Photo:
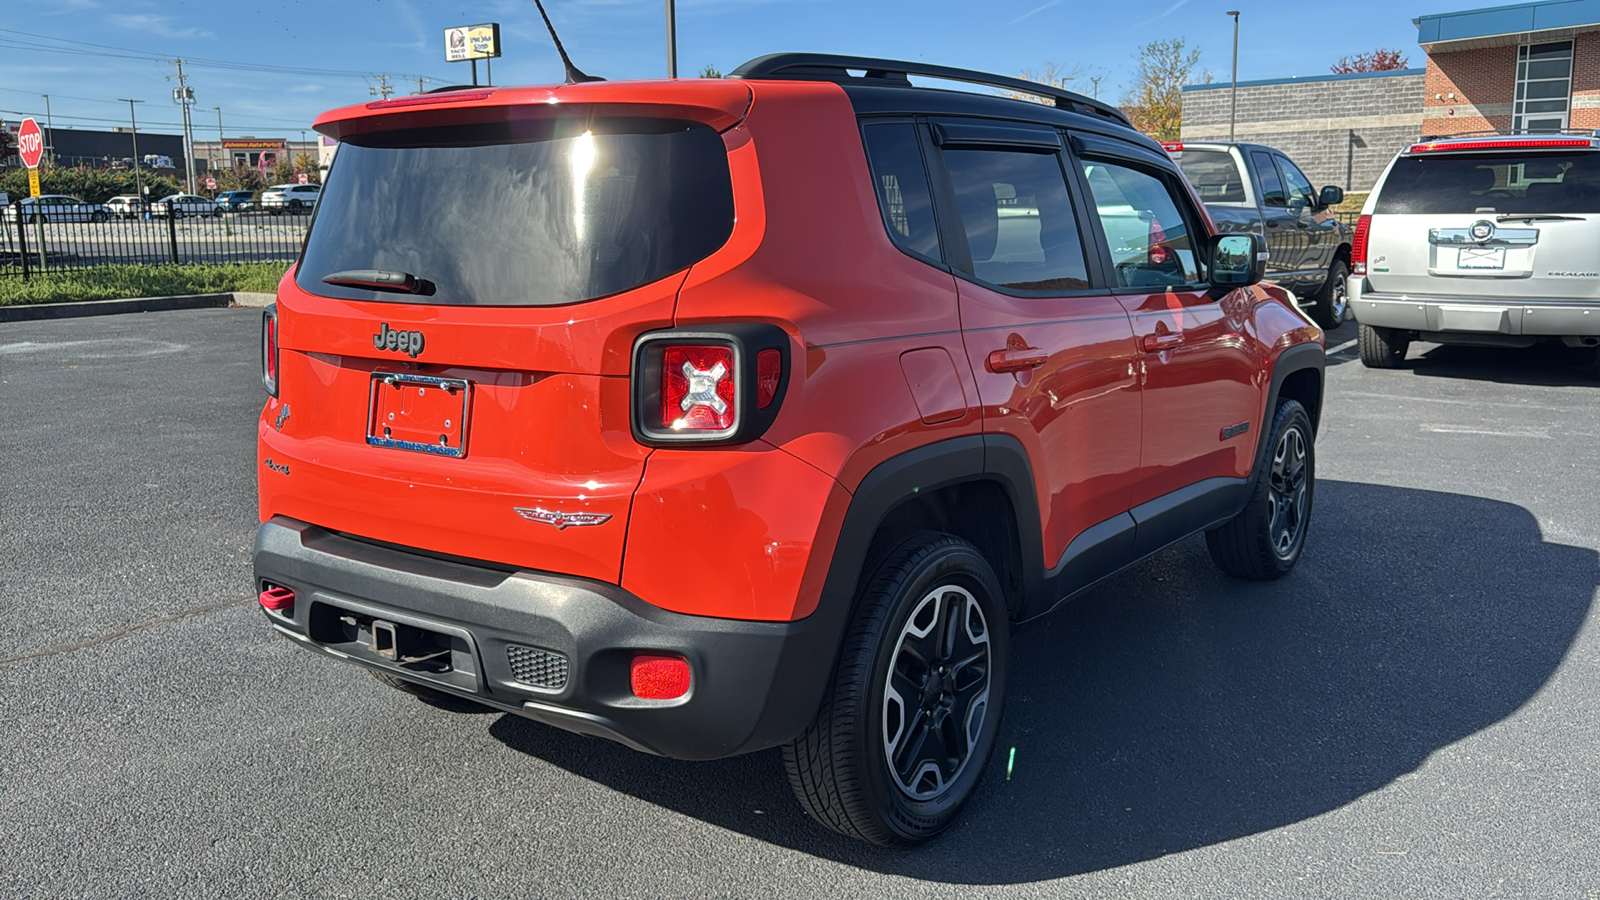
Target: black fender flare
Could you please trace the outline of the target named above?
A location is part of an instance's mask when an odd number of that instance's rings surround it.
[[[1325,380],[1326,352],[1321,342],[1306,342],[1282,350],[1274,361],[1271,382],[1264,400],[1262,422],[1257,439],[1257,454],[1258,466],[1266,441],[1266,434],[1277,406],[1283,384],[1292,373],[1308,370],[1315,370],[1318,387],[1318,400],[1315,408],[1307,410],[1313,424],[1313,432],[1319,430],[1322,405],[1325,397]]]

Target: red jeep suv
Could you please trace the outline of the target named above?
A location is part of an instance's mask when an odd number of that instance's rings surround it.
[[[1283,576],[1301,556],[1313,502],[1314,439],[1323,391],[1324,339],[1283,290],[1260,283],[1266,251],[1258,235],[1219,235],[1170,158],[1113,107],[1066,91],[978,72],[875,59],[785,53],[750,61],[728,78],[465,89],[379,101],[324,113],[314,127],[341,142],[303,251],[262,323],[265,406],[258,425],[260,521],[253,562],[265,618],[281,635],[415,693],[440,692],[659,755],[701,760],[778,747],[806,812],[841,833],[881,844],[918,842],[943,829],[973,794],[995,745],[1007,687],[1009,630],[1170,544],[1202,530],[1221,568],[1257,580]],[[1050,104],[912,85],[910,75],[1044,97]]]

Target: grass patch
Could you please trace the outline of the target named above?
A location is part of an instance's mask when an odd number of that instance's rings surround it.
[[[251,263],[160,265],[110,265],[32,274],[25,280],[19,276],[0,277],[0,306],[246,291],[272,293],[291,263],[284,261]]]
[[[1336,212],[1344,212],[1359,213],[1370,192],[1353,192],[1345,194],[1344,201],[1330,208]]]

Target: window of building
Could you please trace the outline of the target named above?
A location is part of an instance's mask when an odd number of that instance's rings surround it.
[[[1569,120],[1573,45],[1571,41],[1523,44],[1519,48],[1513,114],[1513,130],[1517,132],[1543,132],[1558,131],[1567,127]]]

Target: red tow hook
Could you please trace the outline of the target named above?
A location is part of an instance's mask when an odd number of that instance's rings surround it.
[[[293,589],[272,585],[268,585],[259,594],[260,605],[265,609],[285,615],[292,613],[295,596]]]

